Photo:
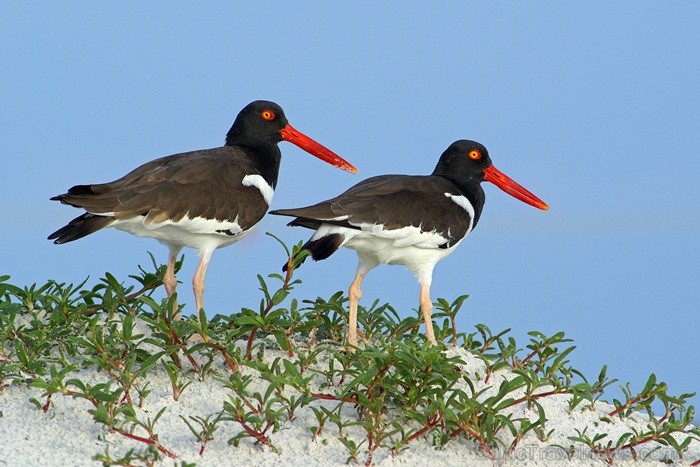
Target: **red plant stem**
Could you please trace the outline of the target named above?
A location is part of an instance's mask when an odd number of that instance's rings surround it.
[[[229,368],[234,372],[238,371],[237,365],[230,356],[226,348],[214,342],[206,341],[205,343],[221,353]]]
[[[660,424],[661,424],[667,419],[671,412],[671,409],[670,411],[667,407],[666,412],[663,417],[660,418],[657,423]]]
[[[130,391],[130,384],[128,387],[123,380],[119,375],[115,373],[113,369],[106,367],[105,369],[110,376],[118,382],[119,382],[124,389],[124,395],[122,398],[122,404],[126,399],[131,405],[132,401]],[[117,371],[122,371],[122,367],[119,362],[120,360],[115,360],[107,353],[103,347],[95,346],[96,349],[99,355],[106,359],[107,362]],[[121,357],[121,361],[125,358],[126,351],[124,351]]]
[[[46,402],[42,408],[42,409],[44,413],[48,412],[49,408],[51,404],[51,400],[52,396],[50,393],[47,397],[47,398]]]
[[[404,328],[397,326],[397,328],[390,336],[391,338],[395,338],[400,335],[407,333],[419,327],[420,327],[420,322],[408,326]],[[364,342],[369,343],[369,341],[365,335],[358,329],[358,334]]]
[[[334,395],[321,393],[309,392],[310,396],[316,399],[337,401],[351,403],[356,403],[358,399],[352,397],[346,398],[340,398]]]
[[[647,438],[637,441],[633,441],[622,446],[616,449],[618,450],[629,449],[649,442],[656,441],[663,438],[663,436],[659,434],[653,435]],[[599,450],[592,448],[591,451],[595,454],[604,454],[609,455],[609,451],[605,450]],[[690,465],[695,466],[700,465],[700,460],[697,461]]]
[[[112,426],[108,426],[111,431],[118,433],[128,438],[148,444],[153,445],[161,452],[171,458],[177,458],[174,454],[161,445],[154,439],[141,437]],[[91,402],[97,408],[99,404],[97,400],[91,397],[86,396],[82,393],[81,393],[75,391],[67,390],[63,392],[65,395],[76,396],[80,396]]]
[[[433,428],[438,424],[441,419],[440,414],[437,414],[427,422],[425,426],[407,438],[405,444],[407,444],[417,438],[421,436],[428,431]]]
[[[470,427],[463,424],[459,424],[459,428],[449,435],[450,439],[454,438],[456,436],[461,432],[465,431],[470,434],[473,438],[477,440],[482,449],[488,454],[492,461],[495,461],[495,457],[491,450],[482,438]]]
[[[199,452],[199,455],[202,456],[207,444],[207,440],[206,440],[202,442],[201,445]]]
[[[152,290],[156,289],[160,284],[156,283],[155,284],[142,287],[141,289],[128,295],[124,297],[124,302],[125,304],[141,295],[146,292]],[[81,315],[89,315],[94,313],[102,309],[104,309],[104,305],[94,305],[87,308],[81,312]]]
[[[243,403],[254,413],[258,415],[260,415],[262,412],[251,403],[247,398],[236,391],[237,394]]]
[[[121,371],[121,368],[117,361],[111,358],[109,354],[107,354],[107,353],[103,347],[96,347],[97,352],[105,358],[110,365],[116,369],[116,370]],[[116,379],[117,379],[116,375],[108,368],[107,367],[108,374]]]
[[[247,425],[245,421],[242,417],[238,417],[237,420],[244,430],[251,436],[261,443],[274,449],[274,447],[268,437],[263,434],[263,433],[256,430]]]
[[[700,465],[700,459],[698,459],[698,460],[694,462],[691,465],[690,463],[691,467],[695,467]]]
[[[252,348],[254,340],[259,329],[259,327],[254,327],[252,330],[246,345],[246,358],[251,359],[252,357]],[[282,287],[283,290],[287,290],[289,282],[291,278],[293,271],[293,259],[291,256],[288,261],[287,269]],[[271,297],[267,303],[265,308],[260,315],[264,318],[274,305]]]
[[[523,365],[525,364],[539,352],[542,348],[542,346],[540,346],[538,347],[521,361],[520,364]]]
[[[628,449],[632,447],[647,443],[651,441],[655,441],[661,438],[660,436],[652,436],[650,437],[639,441],[633,442],[631,442],[625,445],[618,449]]]
[[[252,330],[246,345],[246,358],[252,359],[252,348],[254,340],[259,329],[256,325]],[[272,307],[274,303],[270,300],[267,304],[266,307],[261,314],[262,317],[265,317]]]
[[[177,458],[174,454],[161,445],[155,440],[152,438],[145,438],[114,427],[110,427],[116,432],[128,438],[147,444],[152,445],[161,452],[171,458]]]
[[[482,353],[493,343],[495,339],[491,338],[489,339],[485,339],[484,343],[480,351],[480,353]]]
[[[184,343],[174,331],[172,328],[169,328],[171,337],[174,343],[178,344],[184,353],[185,353],[186,347]],[[184,354],[190,363],[197,374],[201,374],[201,368],[197,361],[190,354]]]
[[[372,466],[373,454],[379,446],[380,442],[375,442],[374,436],[374,432],[370,430],[368,438],[368,456],[365,465],[367,467]],[[376,427],[380,425],[379,418],[382,416],[378,413],[375,417],[375,421],[374,426]]]
[[[377,447],[373,442],[372,436],[370,433],[369,437],[368,448],[368,454],[367,459],[365,463],[365,467],[370,467],[372,464],[373,454]]]
[[[518,399],[513,400],[512,402],[503,408],[507,408],[534,399],[560,394],[565,394],[569,391],[560,389],[558,390],[554,390],[537,394],[533,394],[528,396],[524,396]]]
[[[252,357],[252,348],[253,344],[258,328],[259,327],[254,327],[250,335],[246,345],[246,358],[251,359]]]
[[[620,449],[628,449],[648,442],[653,441],[657,441],[663,438],[662,435],[653,435],[640,441],[633,441],[621,447]],[[678,430],[674,430],[670,432],[679,431],[685,429],[686,425],[684,425]],[[696,464],[690,464],[695,465],[700,463],[700,459]]]
[[[653,396],[653,394],[646,394],[648,395],[638,396],[630,400],[623,405],[609,413],[608,412],[608,416],[613,416],[618,414],[624,410],[632,406],[632,405],[645,399],[647,399]]]
[[[295,356],[294,350],[292,346],[290,337],[294,331],[295,330],[295,326],[293,325],[285,334],[285,339],[287,346],[287,351],[288,357],[292,358],[296,357]]]
[[[85,394],[70,390],[66,390],[62,392],[62,393],[66,395],[83,398],[87,400],[93,404],[93,406],[97,408],[99,404],[97,400],[91,397],[86,396]]]
[[[511,454],[516,450],[517,446],[522,440],[522,435],[517,435],[519,436],[516,436],[512,443],[509,453]]]

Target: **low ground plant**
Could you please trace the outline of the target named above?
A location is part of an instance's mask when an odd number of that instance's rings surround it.
[[[229,450],[247,442],[276,454],[275,434],[290,423],[305,423],[310,440],[338,439],[347,452],[346,462],[372,465],[379,456],[400,456],[422,439],[438,450],[454,443],[468,443],[474,452],[495,462],[512,456],[525,441],[551,446],[570,457],[581,449],[611,465],[623,454],[640,459],[641,446],[669,449],[681,460],[691,444],[700,442],[700,430],[692,425],[695,408],[686,402],[693,394],[670,395],[666,384],[652,374],[641,391],[622,385],[623,398],[605,402],[604,391],[616,383],[603,367],[596,378],[588,378],[570,364],[575,347],[562,331],[549,336],[533,330],[523,349],[507,331],[494,332],[480,323],[473,332],[456,329],[456,316],[468,298],[438,299],[434,314],[439,345],[431,346],[420,330],[418,311],[399,312],[387,304],[374,303],[358,312],[364,340],[359,349],[345,347],[346,298],[340,291],[325,299],[301,300],[291,297],[296,284],[292,259],[285,275],[258,276],[262,296],[259,306],[209,318],[204,313],[181,320],[176,319],[175,300],[154,300],[153,292],[162,284],[164,268],[152,261],[152,268],[130,277],[130,286],[108,273],[92,288],[53,281],[25,287],[10,284],[8,276],[0,277],[0,390],[9,385],[28,386],[35,409],[49,413],[57,398],[67,397],[84,401],[84,409],[104,431],[132,441],[131,448],[113,455],[108,448],[85,455],[106,465],[153,465],[169,458],[181,465],[194,465],[198,459],[183,459],[164,442],[159,422],[171,405],[142,410],[153,392],[152,375],[166,373],[173,405],[188,395],[194,382],[209,382],[226,389],[216,412],[179,414],[182,431],[189,433],[201,459],[205,459],[212,443],[227,428]],[[562,397],[568,414],[596,411],[597,421],[562,434],[553,432],[549,401]],[[634,418],[629,429],[613,436],[605,426]],[[297,257],[300,244],[289,250],[282,244],[289,259]],[[652,402],[664,408],[659,415],[652,410]],[[685,459],[691,465],[700,465],[699,459]]]

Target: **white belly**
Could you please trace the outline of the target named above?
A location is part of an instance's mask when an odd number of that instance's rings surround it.
[[[426,233],[420,234],[416,233],[412,236],[400,235],[398,230],[393,231],[371,232],[328,226],[329,230],[342,229],[346,239],[342,246],[355,250],[361,262],[368,270],[380,264],[402,265],[411,271],[421,283],[430,283],[434,266],[441,260],[453,252],[462,240],[448,248],[439,248],[436,244],[435,234]],[[439,238],[443,244],[445,239]],[[416,227],[406,229],[414,229],[418,232]]]
[[[154,238],[168,245],[193,248],[201,252],[211,252],[216,249],[235,243],[245,236],[251,229],[244,231],[234,222],[210,220],[199,218],[190,219],[186,217],[178,222],[167,221],[158,223],[144,223],[145,215],[126,220],[117,220],[112,226],[120,230],[125,231],[137,236]],[[225,231],[231,231],[233,235],[226,234]]]

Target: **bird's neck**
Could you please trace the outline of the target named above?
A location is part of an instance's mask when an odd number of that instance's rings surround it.
[[[480,218],[485,202],[485,193],[480,183],[476,183],[458,184],[453,181],[464,195],[470,202],[474,210],[474,220],[472,229],[476,226]]]
[[[431,175],[438,176],[449,180],[470,202],[474,210],[474,218],[473,227],[475,227],[479,220],[485,203],[485,193],[481,185],[481,180],[473,178],[460,177],[460,174],[456,174],[452,171],[448,170],[442,170],[439,164]]]
[[[281,160],[281,151],[276,143],[261,143],[249,144],[235,143],[231,144],[227,141],[227,146],[235,147],[239,148],[245,154],[261,175],[273,189],[276,188]]]

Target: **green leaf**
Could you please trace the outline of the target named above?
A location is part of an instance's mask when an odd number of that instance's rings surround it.
[[[258,315],[253,315],[251,316],[240,316],[236,318],[236,324],[242,325],[265,326],[266,320],[262,316]]]
[[[285,351],[289,350],[288,346],[288,342],[284,333],[282,332],[277,332],[273,333],[274,336],[276,341],[281,349]]]
[[[267,285],[263,278],[260,274],[257,274],[257,278],[260,284],[260,290],[264,293],[265,299],[266,301],[270,301],[270,296],[269,294]]]
[[[296,365],[290,361],[284,358],[283,363],[283,364],[288,375],[292,377],[293,380],[297,381],[301,381],[303,378]]]
[[[273,296],[271,301],[274,305],[278,305],[284,301],[288,295],[289,291],[285,289],[278,289]]]
[[[266,234],[276,240],[284,249],[287,256],[288,257],[292,256],[291,255],[290,251],[286,245],[280,238],[269,232],[266,232]]]
[[[642,391],[641,390],[641,394],[646,394],[651,391],[651,390],[656,383],[657,379],[656,380],[656,376],[653,372],[649,377]]]
[[[130,341],[132,336],[133,326],[133,320],[130,314],[127,313],[124,317],[122,323],[122,337],[124,341]]]

